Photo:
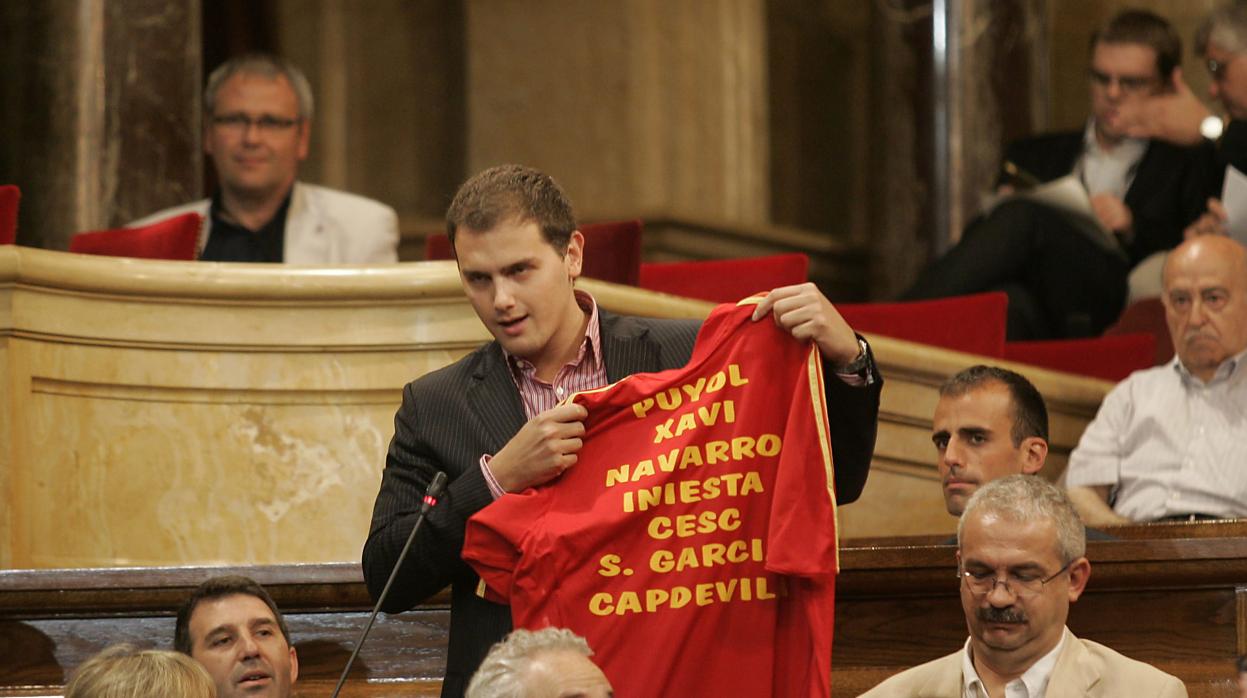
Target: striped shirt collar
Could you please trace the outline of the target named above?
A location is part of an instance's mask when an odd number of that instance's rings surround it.
[[[574,294],[577,304],[588,317],[585,336],[576,357],[557,372],[552,382],[548,383],[537,378],[535,374],[535,365],[531,362],[503,351],[524,406],[526,417],[530,419],[541,412],[551,408],[575,392],[600,387],[608,382],[601,350],[599,313],[595,299],[585,291],[575,289]]]

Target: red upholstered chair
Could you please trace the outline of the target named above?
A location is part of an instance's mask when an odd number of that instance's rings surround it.
[[[0,185],[0,244],[15,244],[16,238],[18,209],[21,197],[20,190],[16,185]]]
[[[142,227],[95,231],[76,234],[70,239],[69,252],[86,254],[172,260],[194,260],[198,252],[198,241],[204,218],[197,213],[186,213]]]
[[[1116,322],[1105,331],[1105,336],[1110,336],[1144,332],[1154,335],[1152,365],[1161,365],[1171,360],[1174,355],[1174,349],[1165,316],[1165,312],[1162,301],[1158,298],[1146,298],[1137,301],[1128,306]]]
[[[1004,353],[1008,296],[1002,292],[991,292],[939,299],[890,303],[838,304],[837,308],[851,327],[860,332],[868,332],[990,357],[1002,357]]]
[[[642,263],[640,267],[640,288],[719,303],[734,302],[759,292],[783,286],[801,283],[808,279],[809,260],[805,254],[794,253],[761,257],[681,262],[656,262]]]
[[[1118,382],[1134,371],[1153,366],[1155,337],[1149,333],[1133,333],[1082,339],[1009,342],[1005,344],[1005,359],[1041,367]]]
[[[453,255],[448,235],[444,233],[435,233],[427,236],[425,240],[425,251],[424,258],[427,261],[438,260],[448,260],[453,258]]]
[[[615,283],[637,286],[641,259],[641,242],[642,222],[638,220],[580,225],[580,229],[585,238],[583,276]],[[440,233],[426,236],[425,251],[425,260],[444,260],[453,258],[452,250],[447,235]]]

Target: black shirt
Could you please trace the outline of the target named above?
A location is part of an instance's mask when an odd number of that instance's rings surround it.
[[[209,238],[200,256],[201,261],[258,262],[272,262],[279,263],[283,261],[285,224],[293,187],[273,217],[258,230],[254,231],[223,217],[223,209],[219,190],[213,197],[209,212],[211,223]]]

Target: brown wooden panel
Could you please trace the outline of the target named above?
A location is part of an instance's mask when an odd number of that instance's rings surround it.
[[[118,640],[165,648],[171,643],[173,611],[193,587],[212,574],[239,571],[265,584],[286,612],[301,658],[300,696],[328,696],[370,607],[357,564],[205,568],[201,567],[93,570],[0,571],[0,651],[5,670],[0,673],[0,695],[38,695],[41,687],[55,689],[78,663],[97,650]],[[1077,634],[1164,669],[1186,680],[1192,696],[1233,696],[1234,659],[1241,645],[1239,588],[1247,588],[1247,538],[1188,537],[1091,542],[1092,577],[1086,594],[1071,608],[1070,627]],[[834,696],[855,696],[893,673],[958,649],[966,638],[951,545],[880,545],[842,550],[833,659]],[[348,696],[433,695],[444,666],[449,613],[444,593],[408,613],[380,617],[353,673]]]

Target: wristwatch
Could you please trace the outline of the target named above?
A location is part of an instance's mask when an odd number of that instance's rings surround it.
[[[836,372],[841,374],[848,375],[860,374],[866,368],[869,359],[868,344],[863,338],[858,337],[859,353],[853,360],[843,366],[837,368]]]
[[[1222,135],[1224,128],[1224,122],[1219,116],[1211,115],[1201,121],[1200,128],[1201,135],[1207,139],[1215,141]]]

